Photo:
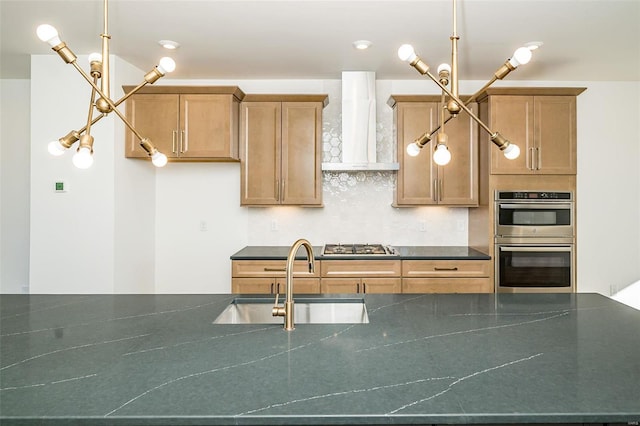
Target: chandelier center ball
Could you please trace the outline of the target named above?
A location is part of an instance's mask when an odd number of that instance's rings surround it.
[[[112,111],[112,109],[108,102],[103,98],[102,97],[96,100],[96,107],[100,112],[104,113],[108,113]]]

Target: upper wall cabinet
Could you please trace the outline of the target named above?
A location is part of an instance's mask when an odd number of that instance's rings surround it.
[[[506,138],[519,146],[521,153],[519,157],[513,160],[506,159],[500,150],[492,148],[490,156],[490,174],[576,174],[577,164],[576,156],[577,150],[576,125],[576,96],[586,89],[580,88],[496,88],[487,90],[480,98],[481,115],[488,120],[487,124],[494,131],[498,131]],[[483,143],[491,144],[486,135],[482,135]]]
[[[150,139],[157,149],[166,155],[172,161],[239,161],[238,144],[239,103],[245,95],[238,87],[155,86],[142,89],[126,101],[126,117],[142,136]],[[148,158],[147,153],[140,147],[138,138],[127,128],[125,135],[125,156],[132,158]],[[133,87],[123,87],[127,93]]]
[[[247,95],[241,104],[240,119],[241,205],[252,206],[287,205],[322,206],[322,110],[328,102],[328,95]]]
[[[478,206],[478,169],[477,124],[463,111],[456,118],[449,121],[445,126],[445,132],[448,136],[448,148],[451,153],[451,161],[446,166],[438,166],[433,160],[433,152],[435,141],[435,135],[416,157],[409,156],[406,152],[406,147],[425,132],[433,130],[438,124],[441,112],[440,96],[411,96],[393,95],[387,103],[394,109],[394,122],[397,145],[397,156],[400,166],[398,171],[394,205],[399,206],[435,205]],[[476,104],[471,104],[470,109],[477,111]]]

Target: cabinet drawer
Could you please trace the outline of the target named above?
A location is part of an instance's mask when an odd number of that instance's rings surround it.
[[[492,293],[494,289],[488,277],[486,278],[403,278],[402,283],[402,292],[405,293]]]
[[[489,277],[491,262],[487,260],[402,260],[402,277]]]
[[[234,260],[232,263],[232,277],[286,277],[286,260]],[[298,260],[294,262],[294,277],[320,277],[320,261],[315,261],[315,269],[314,273],[308,273],[308,262],[305,260]]]
[[[321,265],[322,277],[372,277],[401,276],[401,260],[324,260]]]

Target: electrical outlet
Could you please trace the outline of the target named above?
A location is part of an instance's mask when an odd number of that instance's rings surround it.
[[[419,224],[419,230],[422,232],[426,232],[427,230],[427,225],[426,221],[420,221]]]
[[[278,221],[274,219],[272,219],[270,225],[270,230],[273,231],[278,231]]]
[[[208,225],[206,221],[202,220],[200,223],[200,231],[203,232],[207,231],[208,229]]]

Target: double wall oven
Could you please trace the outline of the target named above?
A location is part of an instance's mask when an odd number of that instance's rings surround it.
[[[495,194],[495,279],[497,292],[575,292],[575,247],[574,198],[572,192],[530,191],[506,191],[498,190]]]

